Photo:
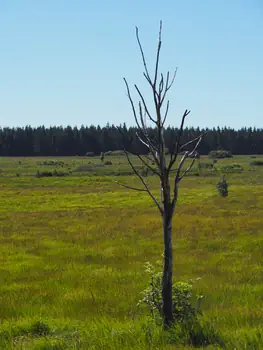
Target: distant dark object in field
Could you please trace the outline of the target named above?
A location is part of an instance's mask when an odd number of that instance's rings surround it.
[[[86,152],[85,155],[87,157],[94,157],[95,155],[95,153],[93,152]]]
[[[106,161],[105,160],[104,165],[112,165],[112,162],[110,161]]]
[[[68,176],[72,173],[70,172],[58,171],[57,170],[49,171],[40,171],[38,170],[36,174],[36,177],[61,177]]]
[[[229,158],[233,157],[232,153],[230,151],[224,150],[213,150],[209,152],[208,157],[211,158],[217,158],[221,159],[225,158]]]
[[[249,164],[252,166],[263,166],[263,160],[255,160],[257,161],[253,161]]]
[[[121,156],[125,155],[125,152],[122,150],[117,150],[113,151],[108,151],[104,153],[104,156]]]
[[[219,194],[220,196],[224,197],[228,196],[228,186],[227,182],[225,178],[225,176],[223,176],[221,180],[218,182],[216,186]]]
[[[258,157],[254,155],[253,155],[252,155],[249,157],[254,159]]]

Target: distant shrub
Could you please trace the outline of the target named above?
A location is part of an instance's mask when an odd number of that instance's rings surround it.
[[[222,150],[213,150],[209,152],[208,157],[211,158],[217,158],[221,159],[225,158],[229,158],[233,157],[231,152],[230,151]]]
[[[219,194],[220,196],[224,197],[228,196],[228,184],[225,178],[225,176],[223,176],[221,180],[218,182],[216,186]]]
[[[101,152],[100,157],[100,159],[103,163],[104,159],[104,152]]]
[[[261,160],[255,160],[257,161],[253,161],[249,164],[252,166],[263,166],[263,161]]]
[[[37,164],[44,166],[62,166],[62,167],[64,166],[64,162],[63,161],[51,160],[45,160],[47,161],[40,162]]]
[[[87,163],[79,165],[79,166],[74,169],[74,172],[93,172],[97,169],[102,169],[104,166],[104,164],[95,164],[91,162],[87,162]]]
[[[225,172],[241,172],[245,169],[239,164],[234,163],[232,164],[224,165],[219,168],[220,171]]]
[[[55,170],[51,171],[41,171],[37,170],[36,177],[53,177],[51,176],[56,177],[60,177],[69,176],[71,172],[59,171]]]
[[[108,152],[104,152],[104,156],[111,156],[112,155],[112,151],[106,151]]]
[[[121,156],[125,155],[125,152],[122,150],[117,150],[113,151],[108,151],[103,154],[106,156]]]
[[[106,161],[105,160],[104,165],[112,165],[112,162],[110,161]]]
[[[51,173],[53,173],[53,176],[63,177],[64,176],[69,176],[71,173],[72,172],[60,171],[55,170]]]
[[[200,162],[199,164],[199,168],[202,169],[209,169],[213,168],[214,164],[210,162]]]
[[[95,153],[93,152],[86,152],[85,155],[87,157],[94,157],[95,155]]]
[[[41,171],[37,170],[36,177],[52,177],[52,171]]]
[[[258,157],[254,155],[252,155],[251,154],[250,158],[254,159]]]

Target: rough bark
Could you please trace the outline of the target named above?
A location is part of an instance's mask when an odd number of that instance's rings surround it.
[[[163,308],[162,313],[163,311],[163,317],[164,323],[167,327],[172,323],[173,319],[173,312],[172,289],[172,269],[173,263],[172,240],[172,217],[168,214],[164,213],[163,218],[163,228],[164,250],[164,260],[163,271],[162,288]]]

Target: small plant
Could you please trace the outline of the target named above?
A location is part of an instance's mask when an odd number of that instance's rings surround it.
[[[224,346],[224,341],[221,335],[214,327],[211,323],[200,318],[201,314],[200,307],[202,296],[193,296],[192,289],[192,284],[184,282],[177,282],[173,284],[172,292],[173,294],[173,315],[174,321],[167,330],[167,339],[169,344],[175,344],[190,345],[196,347],[215,345]],[[146,265],[146,271],[150,278],[149,287],[142,292],[143,298],[139,301],[138,305],[145,304],[149,307],[153,321],[161,321],[162,305],[162,272],[156,272],[155,268],[148,262]],[[193,299],[197,299],[197,305],[195,308],[192,304]]]
[[[188,283],[184,282],[177,282],[173,284],[172,292],[173,306],[173,317],[175,323],[184,324],[193,324],[197,322],[197,317],[199,313],[199,309],[192,306],[192,285]],[[152,264],[148,263],[146,265],[146,271],[149,275],[150,279],[149,287],[142,292],[143,298],[139,301],[138,305],[145,304],[149,307],[151,314],[154,319],[159,319],[162,315],[162,272],[156,272]]]
[[[224,197],[228,196],[228,184],[224,175],[221,180],[218,182],[216,186],[219,194],[220,196]]]

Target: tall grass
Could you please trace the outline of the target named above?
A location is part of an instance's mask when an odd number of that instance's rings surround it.
[[[143,267],[146,261],[154,263],[160,258],[162,251],[161,221],[156,209],[146,194],[126,190],[115,183],[115,177],[107,176],[84,177],[76,173],[68,177],[38,178],[26,175],[36,173],[37,163],[44,159],[21,159],[1,159],[3,172],[0,184],[0,263],[0,349],[156,349],[191,348],[189,342],[178,329],[168,334],[163,332],[161,327],[149,321],[147,311],[137,307],[141,291],[147,287],[147,277]],[[204,295],[201,306],[204,316],[203,332],[210,334],[209,324],[213,326],[223,339],[225,349],[263,349],[262,330],[262,261],[263,239],[262,233],[263,187],[262,167],[258,167],[253,173],[249,172],[249,157],[239,157],[236,162],[244,168],[244,172],[228,174],[229,196],[222,199],[216,192],[217,176],[187,177],[181,184],[177,209],[173,224],[174,260],[174,281],[199,280],[194,285],[194,293]],[[83,159],[63,158],[64,163],[72,169],[82,164]],[[118,181],[138,186],[140,182],[133,176],[123,176]],[[159,183],[152,175],[148,180],[155,194],[159,196]],[[233,163],[232,159],[217,161],[221,164]],[[13,177],[19,168],[23,169],[20,177]],[[113,162],[121,162],[115,156]],[[91,160],[100,163],[99,159]]]

